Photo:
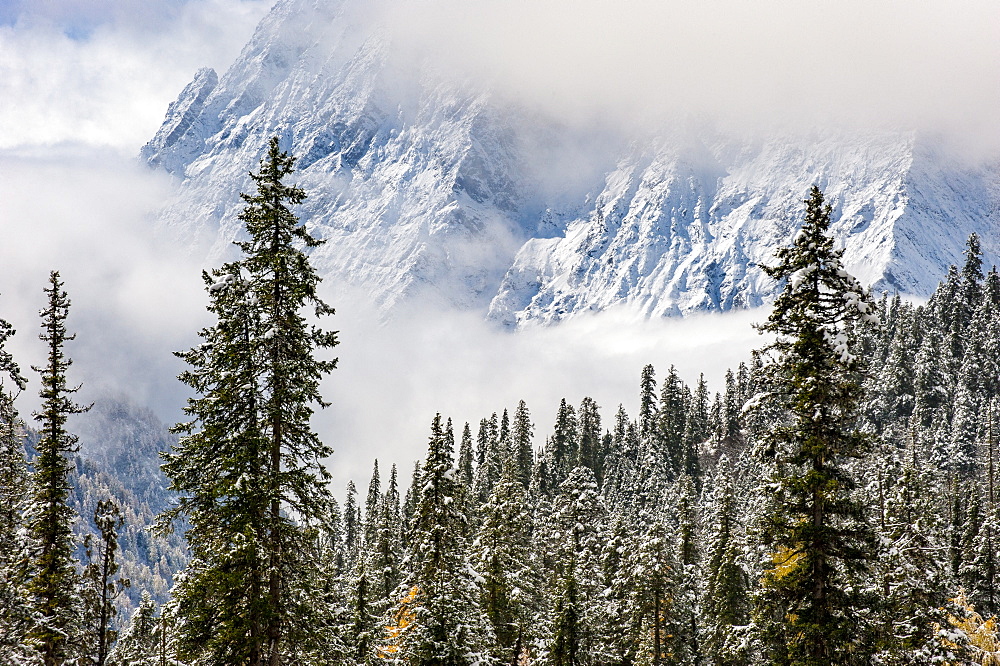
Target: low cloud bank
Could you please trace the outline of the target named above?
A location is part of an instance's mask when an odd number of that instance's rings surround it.
[[[21,400],[21,411],[26,415],[37,406],[38,381],[28,366],[44,364],[45,348],[37,338],[40,322],[38,311],[47,305],[43,292],[50,270],[59,270],[72,304],[66,326],[78,336],[65,349],[75,362],[69,373],[70,381],[86,384],[80,399],[85,402],[104,389],[119,392],[139,403],[153,407],[164,419],[177,413],[184,392],[174,378],[181,365],[169,352],[191,345],[206,316],[200,281],[201,264],[186,251],[154,236],[151,215],[172,186],[165,176],[148,171],[108,150],[80,149],[72,157],[62,148],[51,154],[38,150],[29,155],[0,153],[0,237],[0,315],[18,330],[11,347],[32,385]]]
[[[336,450],[330,465],[338,495],[350,477],[361,487],[367,482],[373,460],[378,458],[384,474],[391,462],[400,463],[401,483],[408,481],[413,462],[425,455],[430,422],[436,412],[453,419],[458,436],[467,420],[475,433],[480,419],[507,408],[512,415],[520,399],[526,401],[535,423],[535,446],[542,446],[553,425],[561,397],[576,405],[588,395],[600,404],[604,427],[609,428],[620,403],[634,419],[637,413],[640,372],[647,363],[653,363],[660,381],[673,364],[684,381],[692,386],[703,372],[712,392],[722,390],[725,371],[750,358],[750,350],[763,344],[752,323],[765,320],[768,313],[760,310],[649,320],[622,309],[580,316],[553,327],[528,328],[516,333],[501,331],[473,313],[410,311],[380,325],[378,314],[357,297],[332,295],[330,299],[339,312],[329,323],[340,331],[339,366],[324,384],[324,392],[333,405],[316,418],[320,431]]]

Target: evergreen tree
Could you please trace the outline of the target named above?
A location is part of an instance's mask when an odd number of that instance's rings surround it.
[[[81,388],[67,385],[66,373],[72,362],[65,354],[64,345],[76,337],[67,333],[65,324],[70,304],[58,272],[52,271],[46,290],[48,305],[42,312],[42,332],[39,337],[47,346],[48,357],[46,365],[32,368],[41,375],[41,408],[34,415],[40,434],[35,462],[34,489],[28,525],[32,549],[27,590],[32,598],[36,621],[27,638],[37,649],[45,666],[60,666],[73,657],[81,634],[80,581],[74,556],[75,545],[71,527],[77,516],[68,503],[71,490],[69,475],[72,464],[67,456],[77,450],[77,437],[67,431],[66,425],[69,417],[90,409],[75,403],[70,396]]]
[[[651,364],[647,364],[642,371],[640,389],[639,433],[641,437],[649,437],[652,433],[657,416],[655,371]]]
[[[27,509],[27,499],[30,493],[30,481],[24,447],[24,428],[15,405],[15,400],[26,387],[26,381],[13,357],[4,347],[14,332],[13,326],[0,318],[0,545],[0,610],[0,663],[16,663],[20,660],[27,661],[30,648],[24,640],[31,623],[31,615],[24,583],[27,572],[27,544],[24,531],[24,515]]]
[[[600,645],[600,599],[604,588],[602,572],[602,559],[605,541],[606,509],[601,499],[593,473],[588,467],[581,466],[574,469],[560,485],[553,510],[552,521],[546,528],[545,547],[551,557],[549,565],[543,564],[543,569],[551,572],[548,591],[551,598],[562,599],[562,618],[557,610],[551,619],[549,641],[550,661],[554,659],[551,654],[560,643],[562,632],[571,627],[575,637],[574,654],[588,663],[598,659],[597,652]],[[559,623],[571,620],[573,624],[564,626]]]
[[[482,419],[480,425],[477,436],[477,451],[478,465],[475,472],[475,495],[477,507],[486,501],[493,488],[500,478],[502,462],[499,427],[499,423],[495,412],[490,419]]]
[[[474,480],[473,449],[471,430],[468,421],[464,425],[459,452],[458,465],[458,472],[460,480],[467,490],[467,493],[471,495]]]
[[[552,666],[577,666],[588,662],[585,653],[581,655],[581,645],[585,639],[581,611],[574,563],[570,562],[561,577],[562,586],[556,601],[552,617],[552,638],[547,653],[546,663]]]
[[[723,424],[722,433],[723,439],[730,439],[738,437],[740,430],[740,414],[742,409],[742,405],[740,393],[735,376],[731,370],[727,370],[725,377],[725,387],[722,412]]]
[[[703,374],[699,376],[698,384],[692,396],[687,412],[687,421],[685,427],[685,452],[686,458],[684,472],[699,482],[702,474],[701,467],[699,445],[709,439],[710,433],[709,413],[710,407],[710,401],[707,383]]]
[[[990,404],[987,416],[987,429],[985,446],[984,465],[985,481],[983,490],[985,502],[983,519],[969,545],[971,549],[966,558],[968,571],[963,577],[968,581],[968,590],[972,603],[985,615],[994,617],[1000,610],[1000,517],[997,505],[996,472],[998,462],[993,421],[998,402],[994,399]]]
[[[901,469],[890,474],[896,481],[884,492],[885,499],[879,522],[879,547],[873,571],[878,588],[874,591],[880,602],[873,607],[878,614],[877,632],[878,662],[891,664],[914,664],[941,663],[943,647],[932,627],[947,624],[943,608],[949,583],[949,570],[946,525],[938,513],[933,480],[921,467],[915,440],[911,442]]]
[[[427,457],[421,472],[422,489],[414,517],[412,568],[403,589],[409,590],[393,614],[392,631],[379,653],[395,663],[434,666],[458,666],[490,662],[495,640],[488,620],[479,604],[478,592],[470,565],[464,535],[466,519],[456,501],[460,487],[455,475],[453,449],[447,437],[439,414],[433,420]]]
[[[718,462],[715,484],[716,495],[712,520],[706,546],[707,559],[706,563],[704,601],[701,614],[704,636],[704,652],[709,662],[715,666],[744,666],[750,657],[742,647],[740,629],[749,623],[749,603],[747,575],[740,562],[742,551],[737,514],[736,499],[727,459],[724,455]]]
[[[602,493],[610,511],[616,512],[619,517],[632,512],[635,507],[635,489],[638,473],[637,466],[639,445],[637,428],[629,420],[623,406],[620,405],[615,417],[615,425],[608,448],[604,483],[602,485]]]
[[[601,420],[597,403],[592,398],[586,397],[581,403],[578,413],[578,442],[575,448],[578,452],[578,464],[590,468],[599,487],[602,483],[604,474],[604,450],[601,429]]]
[[[777,500],[764,537],[771,550],[771,565],[764,577],[757,615],[772,662],[776,664],[814,665],[852,663],[862,658],[864,647],[859,638],[857,611],[869,605],[859,597],[852,582],[866,568],[873,539],[861,506],[852,494],[855,484],[845,464],[865,454],[866,440],[855,431],[860,388],[858,377],[862,362],[851,353],[850,325],[867,315],[870,306],[859,284],[844,270],[829,234],[831,207],[824,205],[822,192],[814,186],[806,203],[806,220],[791,246],[777,250],[778,265],[764,268],[768,275],[785,285],[763,330],[777,336],[766,352],[774,352],[767,371],[788,417],[771,428],[770,439],[777,454],[778,470],[772,486]]]
[[[517,477],[525,489],[529,488],[531,480],[531,475],[533,464],[533,432],[534,426],[531,420],[530,413],[524,400],[521,400],[515,413],[513,428],[513,454],[516,466]]]
[[[657,520],[649,526],[633,554],[631,563],[634,612],[639,616],[641,635],[646,637],[642,645],[637,646],[650,655],[649,663],[653,666],[684,663],[682,659],[673,659],[676,648],[683,647],[678,640],[684,628],[677,625],[672,603],[677,600],[677,585],[680,567],[675,554],[670,533],[662,520]],[[634,641],[640,636],[633,636]]]
[[[526,494],[512,462],[504,466],[503,475],[487,502],[482,508],[483,520],[473,547],[473,564],[482,579],[480,583],[482,606],[492,625],[497,641],[497,659],[503,663],[516,664],[518,659],[529,647],[535,634],[531,621],[538,604],[537,599],[539,584],[532,560],[531,541],[531,517],[527,504]]]
[[[390,470],[390,476],[386,491],[383,498],[382,515],[382,528],[387,531],[392,540],[394,550],[398,557],[402,552],[403,520],[398,482],[397,466],[393,464]]]
[[[337,344],[336,335],[309,324],[303,312],[308,307],[317,317],[334,313],[315,293],[319,280],[304,251],[319,245],[288,207],[302,203],[306,193],[281,181],[293,172],[294,158],[280,150],[277,138],[272,138],[258,173],[251,173],[258,192],[241,195],[246,205],[239,218],[246,226],[248,240],[236,243],[245,257],[204,276],[217,323],[201,332],[205,343],[179,355],[191,366],[180,378],[201,396],[190,400],[184,411],[193,419],[176,427],[184,436],[165,458],[164,470],[180,497],[177,507],[164,515],[165,522],[185,518],[190,526],[186,535],[194,560],[176,590],[182,655],[189,659],[279,666],[323,640],[316,630],[323,623],[300,586],[316,580],[308,525],[322,521],[329,502],[326,471],[319,463],[332,452],[309,427],[315,406],[326,406],[319,393],[319,380],[336,366],[335,360],[318,360],[316,354]]]
[[[366,596],[372,617],[385,617],[395,602],[397,589],[402,580],[402,548],[401,515],[398,490],[396,486],[396,468],[393,464],[387,489],[380,499],[377,509],[377,519],[374,526],[373,539],[368,545],[365,560]],[[360,594],[355,594],[355,599],[359,598]]]
[[[350,612],[347,643],[350,656],[356,664],[365,664],[371,662],[371,654],[376,636],[377,613],[373,607],[371,586],[369,580],[371,575],[367,563],[367,558],[360,558],[350,583],[349,596]]]
[[[685,388],[672,365],[669,372],[662,385],[658,414],[657,433],[659,445],[670,471],[670,480],[676,479],[685,469],[688,456],[685,445],[685,431],[686,417],[684,393]]]
[[[699,663],[701,654],[698,621],[699,592],[698,587],[698,563],[700,559],[697,508],[697,496],[694,481],[685,474],[679,480],[677,486],[677,531],[676,535],[677,563],[672,589],[674,600],[671,616],[673,625],[670,632],[672,639],[669,649],[673,657],[673,664]]]
[[[412,549],[416,526],[415,519],[421,495],[421,478],[422,474],[421,461],[417,460],[414,464],[414,468],[411,477],[411,481],[405,496],[403,507],[404,539],[404,544],[408,551]]]
[[[357,503],[357,491],[353,480],[349,480],[348,484],[343,518],[345,546],[347,556],[346,560],[348,567],[353,567],[359,556],[363,534],[363,527],[360,517],[360,508]]]
[[[119,633],[113,628],[117,615],[116,601],[130,584],[130,580],[119,575],[119,555],[118,532],[125,523],[120,509],[114,500],[99,500],[93,517],[100,536],[95,544],[92,534],[85,539],[85,546],[88,563],[83,572],[85,587],[84,597],[86,609],[85,617],[89,626],[85,627],[85,642],[91,647],[86,651],[91,654],[93,663],[99,666],[105,666],[111,648]]]
[[[148,592],[143,591],[139,605],[121,633],[109,656],[109,663],[119,666],[153,666],[159,663],[157,652],[158,645],[157,634],[158,623],[155,615],[157,607]]]
[[[621,513],[615,514],[612,509],[613,521],[602,554],[602,576],[605,589],[602,594],[602,604],[598,616],[599,625],[603,627],[600,638],[600,654],[607,663],[622,664],[631,664],[636,661],[640,648],[641,618],[637,618],[635,598],[636,577],[632,559],[639,550],[632,535],[634,525],[631,521],[627,522]]]
[[[364,538],[366,547],[370,547],[376,542],[376,535],[379,518],[379,509],[381,502],[381,484],[379,476],[378,462],[376,458],[374,464],[373,471],[369,486],[365,507]]]
[[[557,485],[563,481],[577,464],[578,458],[577,444],[578,422],[575,409],[563,398],[557,411],[556,422],[553,435],[549,440],[546,453],[548,460],[549,472],[553,481]]]

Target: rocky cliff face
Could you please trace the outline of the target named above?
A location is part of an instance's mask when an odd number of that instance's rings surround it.
[[[739,142],[730,140],[700,141],[691,136],[663,140],[622,158],[585,214],[570,221],[561,237],[528,241],[520,250],[491,304],[490,316],[509,325],[532,321],[554,322],[578,312],[627,304],[652,316],[756,306],[771,298],[776,287],[759,268],[771,262],[775,248],[789,242],[801,222],[803,193],[814,183],[820,186],[835,209],[833,231],[842,244],[849,269],[873,289],[920,295],[930,294],[950,263],[960,262],[965,240],[974,231],[986,238],[994,257],[1000,172],[995,166],[972,168],[946,158],[912,133],[885,132],[860,135],[829,134]]]
[[[223,257],[238,233],[239,192],[251,189],[247,173],[256,167],[270,135],[299,157],[298,183],[311,194],[300,215],[327,243],[316,251],[313,260],[327,279],[361,286],[387,311],[415,296],[481,312],[506,325],[557,321],[578,313],[624,304],[655,316],[757,305],[770,299],[775,288],[759,268],[796,230],[809,185],[820,184],[835,209],[835,232],[844,245],[849,266],[868,285],[906,293],[927,294],[950,263],[959,262],[965,238],[974,230],[984,237],[989,262],[1000,247],[995,231],[1000,223],[1000,163],[968,167],[935,149],[935,142],[910,132],[770,133],[749,138],[681,124],[648,130],[655,140],[624,140],[608,149],[608,167],[554,189],[539,176],[561,162],[552,155],[587,138],[497,99],[481,86],[455,80],[420,61],[400,62],[365,0],[284,0],[267,16],[235,64],[222,76],[202,69],[171,107],[161,129],[141,153],[144,160],[181,180],[178,196],[164,208],[161,223],[188,242],[207,241],[213,261]]]

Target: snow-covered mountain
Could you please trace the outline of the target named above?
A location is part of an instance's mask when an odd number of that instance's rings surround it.
[[[914,294],[928,294],[950,264],[960,262],[964,241],[973,230],[983,236],[989,262],[1000,251],[1000,162],[972,167],[952,158],[927,136],[900,131],[731,134],[684,122],[648,129],[648,136],[602,144],[603,158],[560,179],[570,149],[592,139],[416,59],[401,60],[366,0],[281,0],[265,19],[234,65],[222,76],[202,69],[170,107],[162,128],[142,150],[142,159],[182,180],[178,196],[162,211],[162,224],[195,246],[207,242],[214,260],[220,258],[240,231],[236,215],[269,136],[276,135],[299,159],[297,181],[310,195],[300,214],[327,243],[314,253],[314,262],[327,279],[363,287],[386,310],[419,295],[457,307],[479,309],[504,325],[555,321],[583,312],[626,303],[653,316],[757,305],[770,299],[775,288],[759,268],[797,229],[809,185],[818,183],[835,209],[835,231],[845,247],[848,265],[869,285]]]

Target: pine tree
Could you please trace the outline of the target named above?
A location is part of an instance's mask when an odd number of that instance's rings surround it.
[[[495,412],[490,419],[482,419],[480,425],[477,436],[477,467],[475,471],[474,492],[477,507],[486,501],[495,485],[499,480],[501,472],[502,458],[500,440],[499,423]]]
[[[602,559],[605,541],[606,510],[599,493],[593,473],[588,467],[581,466],[574,469],[560,485],[553,509],[551,524],[546,527],[543,543],[549,555],[549,563],[542,562],[542,569],[551,573],[548,592],[551,598],[562,599],[564,618],[557,612],[551,617],[549,643],[550,654],[560,642],[561,631],[568,631],[570,626],[575,637],[574,654],[585,660],[597,659],[599,641],[600,598],[604,588],[602,573]],[[559,625],[572,619],[572,625]]]
[[[648,527],[634,551],[630,568],[632,575],[631,587],[633,595],[632,600],[634,611],[639,617],[641,636],[645,636],[644,644],[638,647],[648,653],[650,666],[662,666],[669,663],[684,663],[672,659],[674,649],[681,647],[676,639],[680,637],[671,602],[677,599],[678,590],[674,587],[678,581],[680,568],[666,524],[661,520],[657,520]],[[632,636],[635,641],[640,636]]]
[[[109,662],[118,666],[153,666],[158,663],[157,646],[158,648],[157,633],[158,623],[155,615],[157,607],[148,592],[143,591],[139,605],[121,633],[110,655]]]
[[[58,272],[52,271],[47,289],[48,306],[41,312],[43,332],[38,337],[47,344],[48,358],[45,366],[32,368],[41,375],[41,409],[33,415],[39,424],[40,437],[35,461],[34,488],[28,528],[32,547],[28,586],[37,620],[27,638],[37,649],[45,666],[59,666],[72,657],[80,637],[80,581],[74,556],[75,545],[71,527],[76,515],[68,503],[71,490],[69,475],[72,464],[67,456],[77,450],[77,437],[67,431],[66,425],[69,417],[89,410],[70,399],[80,387],[69,387],[66,374],[72,362],[65,354],[64,345],[76,337],[67,333],[65,325],[70,304]]]
[[[353,479],[348,482],[343,519],[346,556],[346,562],[349,568],[353,567],[357,560],[360,552],[363,534],[363,527],[360,517],[360,508],[357,504],[357,491]]]
[[[710,434],[709,415],[710,403],[707,383],[702,373],[699,378],[696,389],[692,395],[687,412],[687,421],[685,427],[685,459],[684,472],[690,476],[699,484],[702,474],[699,445],[708,439]]]
[[[677,550],[675,576],[672,584],[674,601],[671,616],[673,626],[670,632],[672,639],[669,649],[674,657],[673,664],[699,663],[701,653],[698,620],[699,591],[698,587],[699,537],[697,533],[697,495],[693,479],[685,474],[677,482],[677,528],[675,546]]]
[[[608,450],[604,483],[602,485],[602,493],[610,511],[614,512],[620,517],[632,512],[635,507],[635,489],[638,473],[636,466],[638,461],[639,437],[635,424],[631,423],[623,406],[619,405],[615,418],[615,425]]]
[[[27,545],[24,530],[24,520],[30,488],[30,481],[24,447],[24,428],[15,405],[15,400],[26,387],[26,381],[13,357],[4,347],[14,332],[13,326],[0,318],[0,545],[0,610],[0,663],[16,663],[20,660],[27,660],[29,648],[24,640],[31,623],[31,615],[24,583],[27,572]]]
[[[372,617],[385,617],[396,601],[395,594],[399,585],[402,581],[402,549],[401,515],[396,478],[396,468],[393,464],[386,493],[381,496],[377,509],[377,519],[374,526],[372,541],[368,544],[364,564],[367,592]]]
[[[740,535],[738,529],[736,498],[730,473],[728,458],[724,456],[718,461],[715,485],[716,496],[711,524],[706,546],[707,559],[706,563],[704,601],[701,614],[703,627],[705,657],[715,666],[743,666],[749,660],[745,649],[740,649],[742,643],[739,629],[749,624],[749,603],[747,575],[740,562],[742,552]]]
[[[772,661],[776,664],[812,665],[848,663],[861,657],[856,610],[866,606],[851,582],[865,570],[873,539],[861,506],[852,494],[855,485],[845,464],[864,455],[867,441],[855,431],[860,388],[858,377],[862,362],[851,353],[850,326],[868,313],[870,306],[858,282],[845,271],[828,233],[831,210],[815,185],[806,204],[806,220],[791,246],[777,250],[778,265],[764,269],[769,276],[786,284],[762,330],[776,335],[776,340],[764,351],[773,353],[768,370],[787,420],[774,426],[769,435],[778,459],[778,472],[772,483],[776,502],[765,536],[771,551],[771,564],[764,577],[757,614]]]
[[[403,535],[404,545],[408,552],[412,549],[414,537],[416,515],[421,495],[421,478],[422,474],[421,461],[415,461],[410,483],[406,493],[402,509],[403,515],[404,531]]]
[[[906,451],[901,470],[893,470],[889,477],[895,480],[884,492],[885,499],[879,522],[879,550],[872,572],[877,589],[873,590],[879,602],[873,606],[878,614],[877,632],[878,657],[882,662],[892,664],[913,664],[940,663],[941,644],[933,629],[934,625],[946,625],[944,609],[949,583],[949,570],[946,525],[937,511],[935,492],[932,476],[922,469],[914,437]]]
[[[563,481],[577,464],[578,452],[576,448],[578,429],[578,422],[575,410],[566,400],[562,399],[558,408],[554,432],[548,443],[546,454],[548,458],[549,472],[553,481],[557,485]]]
[[[460,488],[455,472],[452,446],[447,437],[440,417],[433,419],[427,457],[421,471],[422,488],[414,516],[411,572],[402,589],[408,590],[395,610],[388,640],[380,649],[380,655],[399,664],[437,666],[460,666],[490,662],[495,640],[488,620],[479,604],[478,592],[470,565],[464,535],[466,519],[456,501]]]
[[[191,366],[180,378],[201,396],[190,400],[185,410],[192,420],[175,427],[184,437],[165,458],[164,470],[180,498],[176,508],[165,514],[165,522],[184,517],[191,524],[186,534],[196,566],[190,567],[176,591],[182,653],[186,658],[278,666],[323,639],[316,631],[321,622],[298,586],[316,579],[315,562],[308,556],[312,540],[305,526],[322,520],[328,504],[327,473],[319,462],[332,452],[309,427],[315,406],[326,406],[319,393],[319,380],[336,366],[335,360],[318,360],[316,354],[337,345],[336,335],[309,324],[303,312],[308,307],[317,317],[334,313],[316,294],[319,280],[304,251],[319,245],[288,207],[302,203],[306,193],[281,181],[293,172],[294,158],[280,150],[277,138],[272,138],[258,173],[251,173],[258,192],[241,195],[246,205],[239,218],[246,226],[248,239],[237,243],[244,257],[204,276],[217,324],[200,332],[206,343],[178,355]]]
[[[578,413],[578,442],[575,448],[578,452],[578,464],[591,468],[599,487],[602,483],[604,475],[604,459],[605,455],[601,430],[601,420],[597,403],[592,398],[586,397],[581,403]]]
[[[731,370],[727,370],[725,377],[725,390],[723,400],[723,411],[722,415],[723,422],[722,435],[723,439],[730,439],[738,437],[740,430],[740,414],[742,407],[740,392],[734,375]]]
[[[586,651],[581,655],[581,644],[586,640],[581,609],[574,562],[570,562],[560,578],[561,586],[552,615],[552,636],[548,649],[545,662],[552,666],[576,666],[588,662]]]
[[[99,500],[93,518],[100,534],[95,544],[94,535],[88,535],[84,542],[88,563],[83,572],[84,584],[85,616],[89,626],[85,627],[86,643],[97,649],[91,651],[93,663],[97,666],[105,666],[111,647],[117,638],[117,632],[113,627],[118,612],[116,602],[126,588],[130,587],[130,580],[117,575],[120,567],[118,562],[119,554],[118,533],[124,524],[120,508],[113,500]]]
[[[651,364],[647,364],[642,371],[640,389],[639,433],[641,437],[649,437],[652,432],[657,416],[655,371]]]
[[[471,495],[474,480],[473,449],[471,430],[469,423],[465,422],[463,429],[458,460],[458,469],[459,479],[465,487],[468,494]]]
[[[538,575],[533,566],[531,548],[531,516],[528,509],[526,493],[511,460],[504,468],[502,477],[482,510],[483,520],[473,547],[473,564],[481,577],[482,606],[493,627],[499,649],[495,655],[502,663],[515,664],[518,658],[531,644],[535,633],[531,623],[533,611],[537,609],[539,586]]]
[[[377,458],[374,463],[373,471],[369,486],[365,507],[364,530],[364,538],[366,547],[370,548],[375,543],[377,527],[379,519],[379,509],[381,502],[381,484],[379,476],[378,461]]]
[[[367,558],[360,558],[350,582],[348,603],[350,610],[347,644],[349,654],[355,663],[360,664],[370,663],[376,635],[376,626],[378,615],[372,603],[373,597],[370,583],[371,573],[368,566]]]
[[[521,400],[515,413],[513,428],[513,452],[516,465],[517,476],[524,488],[528,489],[531,482],[531,475],[533,464],[533,432],[534,426],[531,420],[530,413],[524,400]]]
[[[658,415],[656,435],[659,445],[670,471],[670,480],[676,479],[685,469],[688,456],[685,445],[685,433],[686,415],[684,395],[685,388],[675,369],[672,365],[667,377],[662,384]]]
[[[1000,610],[1000,512],[997,507],[996,470],[998,462],[993,421],[998,402],[995,398],[990,404],[987,417],[987,428],[984,459],[985,486],[984,491],[985,507],[983,519],[970,544],[970,550],[966,558],[970,575],[962,576],[969,581],[967,589],[973,603],[984,615],[993,616]]]

